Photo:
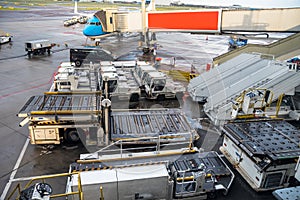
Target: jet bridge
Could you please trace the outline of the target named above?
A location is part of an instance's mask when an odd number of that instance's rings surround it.
[[[125,11],[121,11],[114,9],[101,10],[94,14],[100,21],[104,32],[109,33],[117,31],[118,32],[140,32],[147,29],[153,32],[164,31],[178,31],[187,32],[210,33],[217,34],[231,32],[300,32],[300,26],[299,22],[300,14],[300,8],[286,8],[282,9],[259,9],[255,10],[245,9],[230,9],[208,9],[186,10],[164,11],[144,11],[137,10]],[[143,17],[143,12],[146,15]]]
[[[244,53],[220,65],[192,80],[188,86],[188,92],[194,101],[205,102],[204,107],[205,112],[216,125],[220,125],[226,121],[231,119],[230,116],[232,106],[232,102],[240,93],[249,88],[266,88],[274,92],[273,101],[276,101],[280,94],[294,95],[296,87],[300,85],[300,72],[295,65],[291,65],[288,63],[274,60],[274,57],[269,55],[253,53]],[[294,113],[294,117],[298,115]],[[292,113],[285,113],[289,114],[293,115]]]

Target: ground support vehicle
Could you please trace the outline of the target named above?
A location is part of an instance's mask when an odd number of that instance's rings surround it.
[[[180,83],[174,81],[165,74],[161,72],[155,71],[157,72],[150,72],[146,74],[145,81],[145,89],[146,97],[149,99],[155,99],[161,101],[165,99],[171,98],[182,97],[185,91],[185,87]]]
[[[229,40],[229,48],[232,49],[237,49],[235,48],[241,47],[247,45],[248,39],[240,37],[235,36],[231,36]]]
[[[30,139],[31,144],[59,144],[63,141],[67,141],[69,143],[77,143],[81,140],[88,145],[93,145],[97,144],[97,137],[103,130],[101,124],[101,105],[99,102],[101,99],[101,94],[96,92],[94,93],[64,93],[48,94],[37,96],[32,96],[18,113],[18,117],[24,118],[20,125],[23,126],[28,123]]]
[[[88,18],[87,16],[77,16],[70,18],[71,19],[64,20],[63,24],[65,24],[63,25],[67,27],[69,26],[77,24],[77,23],[84,24],[87,22]]]
[[[99,76],[98,74],[99,79],[100,87],[105,94],[105,85],[107,82],[107,92],[109,93],[108,97],[113,101],[118,100],[123,100],[138,101],[141,95],[139,86],[130,72],[136,67],[136,61],[116,61],[114,62],[100,62]]]
[[[286,61],[289,63],[295,63],[297,67],[298,70],[300,70],[300,58],[296,57],[293,58]]]
[[[11,42],[12,36],[8,34],[4,34],[6,35],[0,35],[0,44],[4,44],[10,42]]]
[[[20,192],[19,197],[23,197],[27,195],[31,198],[34,193],[37,184],[43,184],[48,190],[37,192],[40,196],[42,200],[57,197],[65,197],[82,200],[85,199],[106,199],[113,200],[136,199],[164,199],[168,200],[179,199],[197,200],[210,198],[216,195],[226,195],[234,179],[234,175],[219,155],[215,152],[208,152],[200,153],[199,149],[195,148],[186,148],[174,150],[162,150],[146,152],[132,153],[127,153],[123,148],[119,154],[112,153],[108,154],[104,150],[97,153],[81,155],[81,159],[70,165],[69,173],[45,176],[41,176],[29,182]],[[68,177],[66,181],[66,188],[63,192],[61,187],[55,187],[56,179],[63,176]],[[13,197],[13,192],[9,197]]]
[[[238,96],[232,106],[232,115],[233,120],[220,127],[224,136],[223,144],[220,148],[221,151],[229,161],[249,184],[255,191],[266,191],[286,187],[293,182],[295,175],[296,160],[300,155],[300,149],[299,145],[300,139],[300,130],[283,119],[278,118],[279,109],[283,96],[282,94],[278,99],[276,113],[273,117],[268,115],[268,108],[271,104],[273,95],[272,91],[264,89],[252,89],[243,92],[241,96]]]
[[[94,63],[84,64],[79,67],[69,65],[67,61],[65,66],[59,68],[57,73],[55,76],[53,85],[49,91],[93,91],[100,90],[105,94],[105,85],[107,82],[107,88],[108,98],[113,99],[134,101],[138,101],[140,97],[144,94],[146,98],[151,99],[163,100],[166,98],[173,98],[182,96],[185,91],[185,87],[180,83],[174,81],[163,73],[159,72],[153,67],[146,62],[138,61],[100,61],[100,63]]]
[[[70,62],[74,62],[77,67],[81,66],[84,63],[98,63],[101,61],[113,61],[114,59],[113,55],[108,51],[102,48],[98,47],[79,47],[77,48],[70,48]]]
[[[158,70],[156,69],[151,65],[137,65],[132,71],[132,73],[134,77],[141,89],[145,89],[145,78],[148,72],[155,72]]]
[[[98,75],[97,71],[97,67],[94,66],[96,65],[91,64],[79,67],[75,67],[75,63],[71,62],[63,62],[59,67],[54,77],[53,83],[49,91],[60,92],[67,92],[88,91],[98,91],[99,89],[99,85],[97,75]]]
[[[34,55],[43,55],[47,52],[50,56],[51,48],[55,45],[48,40],[35,40],[33,41],[27,41],[25,44],[25,51],[27,51],[28,58],[31,58],[33,54]]]
[[[76,24],[78,21],[78,19],[76,18],[73,18],[69,19],[63,21],[64,26],[68,27],[69,26]]]
[[[83,144],[101,146],[109,144],[112,141],[117,141],[121,139],[145,138],[141,143],[147,144],[155,142],[151,139],[144,137],[159,137],[160,142],[169,143],[188,143],[198,138],[195,130],[191,128],[184,114],[177,109],[126,110],[114,110],[110,111],[110,101],[107,99],[103,99],[101,93],[97,92],[56,92],[46,92],[44,95],[32,96],[18,113],[18,117],[23,118],[22,122],[20,122],[20,126],[28,125],[31,144],[59,144],[63,141],[73,144],[81,141]]]
[[[145,92],[146,98],[151,99],[164,100],[165,98],[169,98],[182,97],[184,92],[185,92],[185,87],[180,83],[174,81],[165,74],[159,71],[151,65],[137,65],[132,71],[132,73],[141,90],[141,92]]]
[[[279,115],[290,119],[299,120],[299,106],[297,109],[297,104],[293,103],[299,94],[300,76],[300,72],[297,68],[295,63],[289,63],[275,60],[272,55],[252,53],[244,53],[246,54],[241,54],[223,63],[217,67],[212,68],[209,72],[202,73],[202,75],[192,79],[189,84],[187,89],[191,98],[196,101],[203,103],[204,112],[217,127],[231,120],[232,103],[240,93],[249,89],[250,88],[264,88],[272,90],[274,103],[281,94],[285,94],[285,98],[283,102],[288,102],[280,108]],[[272,106],[267,107],[271,113],[275,113],[276,108]],[[259,96],[257,93],[255,97]]]
[[[294,170],[295,170],[295,176],[296,182],[297,184],[293,187],[284,188],[282,189],[278,189],[272,192],[273,196],[277,198],[276,199],[280,200],[293,199],[299,199],[300,195],[300,188],[299,184],[300,178],[300,160],[298,157],[298,161],[296,166]]]
[[[224,139],[222,147],[220,149],[225,156],[255,191],[266,191],[286,187],[293,181],[295,174],[294,170],[297,163],[296,161],[300,154],[299,141],[300,132],[298,129],[287,122],[282,120],[278,120],[256,119],[256,120],[244,122],[229,123],[223,126],[222,131],[224,134]]]

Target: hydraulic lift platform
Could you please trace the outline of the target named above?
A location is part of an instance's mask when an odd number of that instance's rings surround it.
[[[299,145],[300,139],[300,131],[295,127],[285,121],[277,120],[272,121],[245,122],[241,123],[231,123],[224,125],[224,131],[226,135],[236,141],[236,144],[242,148],[250,156],[266,156],[274,161],[284,159],[290,158],[295,159],[300,155],[300,149]]]
[[[191,128],[185,116],[181,113],[180,109],[153,109],[149,110],[141,110],[119,111],[112,111],[110,118],[111,141],[116,141],[122,139],[136,138],[149,137],[160,137],[161,142],[178,141],[189,141],[195,137],[195,130]]]
[[[290,184],[293,184],[293,180],[295,176],[295,170],[300,153],[300,148],[299,144],[300,140],[300,130],[286,121],[279,119],[260,118],[246,121],[242,121],[225,124],[222,129],[224,136],[223,144],[220,149],[227,159],[244,178],[255,191],[267,191],[286,187]]]

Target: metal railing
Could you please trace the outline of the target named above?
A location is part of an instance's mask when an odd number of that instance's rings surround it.
[[[178,146],[181,145],[183,150],[184,148],[189,149],[193,149],[192,139],[188,141],[188,140],[184,142],[180,141],[179,142],[163,143],[162,145],[162,140],[170,136],[157,136],[153,137],[147,137],[131,138],[121,139],[106,146],[93,153],[89,154],[85,157],[80,160],[87,160],[91,159],[94,160],[94,156],[96,155],[99,157],[106,155],[110,155],[114,154],[119,156],[120,159],[125,158],[129,151],[130,153],[137,152],[153,152],[158,155],[161,154],[162,149],[174,150],[178,149]],[[150,141],[154,143],[150,145],[144,145],[144,140],[152,140]],[[129,144],[135,144],[140,141],[141,141],[141,146],[132,146]],[[117,146],[119,148],[114,148]]]
[[[57,178],[62,177],[69,177],[73,175],[78,175],[78,191],[71,192],[67,192],[50,195],[50,198],[66,197],[76,195],[78,195],[78,199],[80,200],[84,200],[81,182],[80,172],[74,172],[72,173],[66,173],[50,175],[40,176],[33,178],[27,183],[23,189],[22,190],[21,185],[19,182],[17,185],[12,191],[8,197],[7,200],[14,199],[20,199],[21,192],[26,189],[33,185],[34,182],[40,182],[45,183],[45,180]],[[18,193],[16,198],[13,198],[13,197],[17,191]]]

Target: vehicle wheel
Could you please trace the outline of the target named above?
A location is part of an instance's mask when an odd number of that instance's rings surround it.
[[[64,134],[64,139],[68,142],[66,143],[73,144],[78,143],[80,140],[80,131],[77,129],[67,129]]]
[[[131,103],[132,102],[136,102],[139,101],[139,95],[137,94],[132,94],[130,98]]]
[[[215,199],[217,196],[215,192],[210,192],[207,194],[208,198],[209,199]]]
[[[27,54],[29,59],[32,58],[32,55],[29,51],[28,54]]]
[[[95,44],[95,46],[99,46],[100,42],[98,41],[96,41]]]
[[[81,66],[81,61],[80,60],[76,60],[75,63],[75,64],[77,67]]]
[[[50,51],[51,52],[49,48],[47,51],[48,55],[50,55]]]
[[[165,100],[165,95],[161,95],[163,94],[159,95],[158,94],[157,101],[161,101]]]

